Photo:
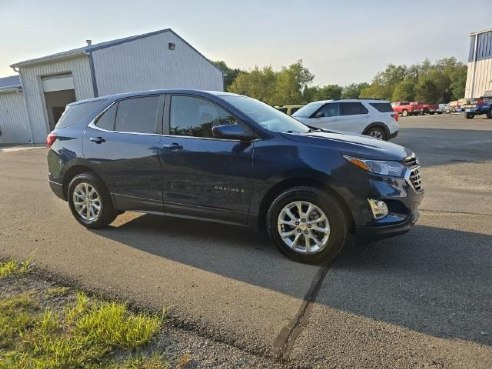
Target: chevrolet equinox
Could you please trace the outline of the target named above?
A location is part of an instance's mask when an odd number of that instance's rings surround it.
[[[50,186],[57,196],[67,201],[74,218],[86,228],[99,228],[109,225],[117,215],[127,210],[146,212],[246,226],[256,230],[265,228],[278,249],[288,257],[303,262],[320,262],[334,257],[344,244],[350,232],[363,241],[383,238],[407,232],[415,223],[419,214],[417,208],[423,196],[418,160],[412,152],[402,146],[358,135],[346,135],[310,127],[255,99],[230,93],[187,90],[158,90],[100,97],[69,104],[53,131],[47,137]]]

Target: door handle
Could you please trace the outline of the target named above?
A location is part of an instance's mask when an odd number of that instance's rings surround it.
[[[183,146],[177,143],[172,143],[170,144],[163,144],[162,147],[163,149],[172,150],[179,150],[183,149]]]
[[[91,136],[90,141],[94,142],[98,144],[100,144],[106,141],[104,138],[100,137],[92,137]]]

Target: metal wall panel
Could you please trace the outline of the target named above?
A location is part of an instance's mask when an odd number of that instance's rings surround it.
[[[0,143],[29,143],[31,139],[31,134],[29,125],[29,121],[23,95],[21,92],[10,91],[0,93],[0,129],[1,133],[0,138]]]
[[[492,91],[492,58],[481,60],[476,62],[468,63],[467,82],[466,81],[465,98],[476,98],[481,96],[487,91]]]
[[[98,92],[100,96],[116,93],[145,90],[168,88],[182,88],[212,90],[223,91],[223,78],[222,73],[191,47],[171,32],[166,32],[94,51],[93,56],[94,67]],[[175,44],[175,50],[169,50],[169,43]]]
[[[20,68],[20,72],[27,106],[27,110],[33,133],[33,138],[35,143],[40,143],[44,142],[49,129],[48,120],[45,103],[41,78],[45,76],[72,73],[75,90],[75,95],[77,100],[85,99],[94,97],[91,69],[88,56],[83,55],[72,59]]]

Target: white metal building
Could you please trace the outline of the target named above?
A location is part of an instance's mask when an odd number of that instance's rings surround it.
[[[465,92],[465,98],[475,98],[483,96],[487,92],[492,92],[492,29],[488,29],[480,32],[471,33],[470,47],[469,52],[467,78]]]
[[[28,142],[41,143],[45,141],[46,136],[53,128],[68,103],[78,100],[110,94],[133,91],[169,88],[179,88],[213,90],[223,91],[223,72],[170,28],[154,32],[92,45],[89,41],[87,46],[39,58],[16,63],[10,66],[20,75],[20,82],[14,83],[14,78],[0,79],[0,129],[2,133],[0,142],[24,143]]]

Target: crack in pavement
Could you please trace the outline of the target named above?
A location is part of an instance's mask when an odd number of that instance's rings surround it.
[[[280,332],[274,340],[273,347],[277,360],[286,361],[289,357],[291,351],[298,335],[303,331],[307,324],[315,301],[329,269],[331,268],[332,262],[323,265],[319,268],[311,283],[311,284],[295,317],[289,321],[287,325],[282,328]]]

